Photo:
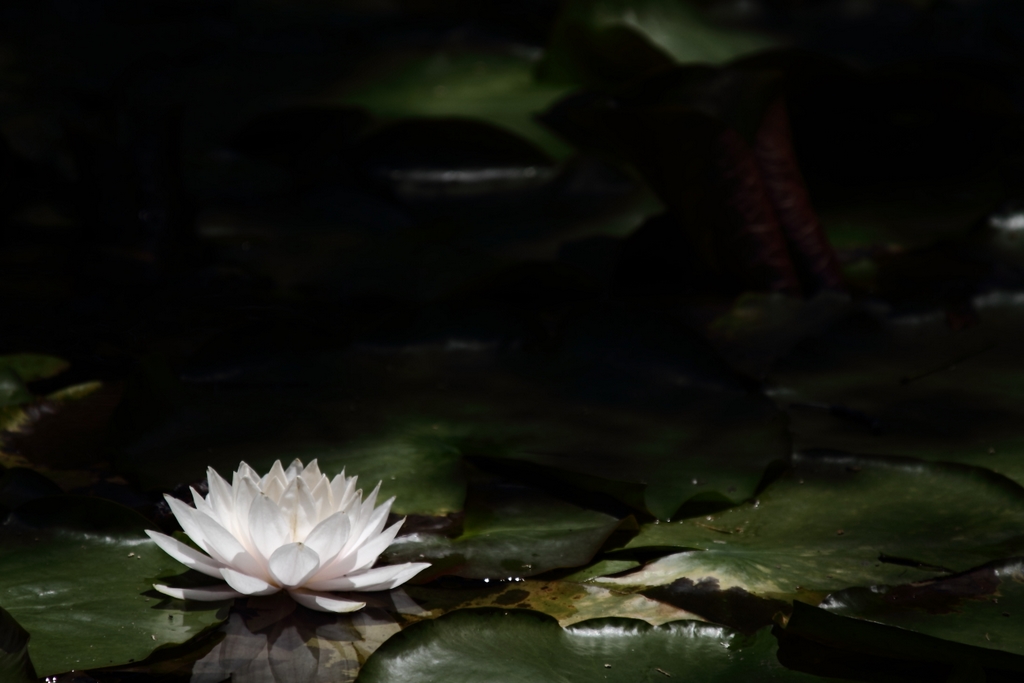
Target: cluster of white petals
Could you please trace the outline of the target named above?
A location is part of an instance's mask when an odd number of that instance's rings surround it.
[[[373,567],[380,554],[392,543],[404,520],[384,529],[393,498],[375,507],[380,483],[364,501],[361,490],[356,489],[357,477],[345,477],[344,472],[329,480],[319,469],[315,460],[305,467],[297,458],[286,470],[278,460],[264,477],[242,462],[229,485],[212,467],[208,471],[209,494],[204,498],[193,488],[194,508],[173,497],[164,496],[183,530],[206,554],[159,532],[147,531],[160,548],[191,569],[227,582],[205,588],[179,588],[157,584],[156,590],[176,598],[212,601],[244,596],[264,596],[286,590],[297,603],[318,611],[349,612],[362,608],[365,603],[335,595],[331,592],[388,590],[404,583],[430,564],[412,563]]]

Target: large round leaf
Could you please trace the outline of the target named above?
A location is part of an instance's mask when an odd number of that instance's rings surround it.
[[[34,671],[28,655],[28,647],[29,635],[14,619],[7,611],[0,608],[0,679],[8,683],[32,683],[38,679]]]
[[[455,116],[480,119],[515,132],[557,157],[566,157],[570,151],[566,144],[533,120],[534,113],[542,111],[566,92],[567,87],[536,83],[533,78],[533,61],[521,55],[448,50],[425,56],[411,56],[401,60],[394,69],[371,82],[347,88],[335,96],[341,103],[360,105],[381,118],[399,118],[419,116],[446,117]]]
[[[359,678],[364,683],[402,680],[409,683],[491,681],[501,682],[572,681],[661,681],[669,677],[705,681],[800,681],[817,679],[784,669],[775,658],[775,640],[766,629],[750,639],[722,627],[686,620],[655,626],[637,620],[612,618],[584,621],[562,629],[552,617],[521,610],[461,610],[436,620],[415,625],[388,640],[367,662]]]
[[[219,621],[217,604],[187,605],[158,596],[151,587],[158,578],[182,572],[183,567],[160,550],[144,533],[148,521],[128,509],[100,499],[56,496],[27,503],[10,515],[0,531],[0,603],[30,634],[29,653],[39,675],[115,665],[143,659],[159,646],[182,643]]]
[[[969,645],[883,624],[841,616],[797,601],[793,606],[793,613],[780,636],[779,660],[800,669],[846,676],[855,675],[857,680],[878,680],[1017,681],[1024,675],[1024,657],[1004,650]]]
[[[14,373],[24,382],[29,382],[52,377],[66,370],[71,365],[66,361],[57,357],[39,354],[27,353],[20,353],[0,356],[0,371],[8,370]]]
[[[427,561],[435,563],[433,573],[450,573],[469,578],[496,580],[533,576],[555,568],[574,567],[587,564],[619,523],[616,518],[567,503],[533,489],[517,485],[486,484],[473,487],[467,502],[463,533],[453,540],[436,534],[417,533],[398,538],[385,555],[388,562]]]
[[[790,597],[808,592],[832,591],[851,586],[909,582],[963,569],[1024,551],[1024,489],[1010,480],[982,469],[950,464],[836,454],[797,457],[795,467],[750,503],[708,516],[645,526],[626,548],[693,549],[656,560],[639,571],[619,578],[599,579],[603,585],[663,585],[684,577],[691,580],[716,579],[722,589],[737,587],[759,594]]]
[[[954,577],[913,585],[862,587],[848,589],[831,595],[819,606],[833,613],[888,625],[967,645],[1024,655],[1024,561],[1018,559],[986,566]]]
[[[831,448],[855,452],[907,456],[980,465],[1024,483],[1024,440],[1017,426],[1024,417],[1024,386],[1020,372],[1019,340],[1024,328],[1024,311],[1014,298],[995,295],[979,301],[980,323],[961,332],[949,329],[941,312],[899,318],[862,310],[831,326],[827,332],[807,339],[770,373],[773,398],[789,413],[796,449]]]

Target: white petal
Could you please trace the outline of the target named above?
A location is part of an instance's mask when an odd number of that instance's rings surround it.
[[[192,518],[207,543],[200,546],[209,553],[211,557],[225,565],[255,576],[265,575],[265,568],[263,563],[256,560],[234,536],[216,521],[212,518],[202,513],[193,511]]]
[[[322,591],[367,591],[390,590],[404,583],[429,566],[429,563],[406,563],[395,565],[378,567],[327,580],[309,582],[306,586],[308,589]]]
[[[268,559],[278,548],[292,541],[290,529],[284,514],[278,505],[266,495],[260,495],[253,501],[249,513],[248,524],[253,543],[263,557]]]
[[[296,602],[303,606],[316,611],[342,613],[351,612],[361,609],[366,603],[342,599],[328,593],[322,593],[300,589],[292,589],[288,592]]]
[[[319,520],[316,503],[309,486],[302,478],[298,479],[296,508],[292,516],[293,532],[293,538],[297,540],[304,540]]]
[[[332,494],[334,501],[334,510],[346,510],[354,503],[356,496],[358,476],[346,478],[343,472],[335,477],[331,482]]]
[[[293,481],[296,477],[300,475],[303,470],[303,464],[300,459],[295,458],[285,471],[285,475],[288,481],[289,482]]]
[[[160,584],[153,584],[154,588],[161,593],[176,598],[181,599],[203,601],[217,601],[242,597],[243,594],[238,592],[223,584],[208,587],[196,588],[180,588],[168,586]]]
[[[387,548],[392,542],[400,529],[404,521],[404,519],[397,522],[377,536],[371,539],[363,545],[357,548],[352,555],[355,559],[354,564],[347,572],[354,572],[371,567],[378,558]]]
[[[240,477],[250,477],[256,482],[260,482],[260,477],[257,472],[253,468],[243,461],[239,465],[236,475]]]
[[[261,557],[260,553],[253,542],[249,524],[249,516],[253,501],[262,495],[254,479],[246,476],[238,479],[233,489],[235,500],[234,504],[236,536],[239,540],[254,557]]]
[[[269,595],[280,591],[280,587],[269,583],[260,578],[236,571],[230,568],[224,568],[220,570],[222,576],[229,586],[239,592],[251,596],[256,596]]]
[[[218,556],[211,552],[210,544],[197,521],[197,515],[206,516],[176,498],[165,493],[164,497],[176,519],[186,534],[201,548],[219,561],[223,561],[224,558]]]
[[[221,578],[219,570],[223,565],[174,538],[158,532],[146,530],[147,535],[166,553],[186,566],[209,576]]]
[[[232,488],[213,468],[209,466],[207,476],[209,494],[206,500],[210,505],[217,520],[230,531],[237,533],[234,520],[234,498]]]
[[[190,486],[189,489],[192,496],[194,505],[196,509],[209,515],[214,517],[214,513],[212,508],[206,500],[195,488]]]
[[[334,511],[333,498],[329,480],[323,475],[310,493],[316,503],[316,516],[317,520],[321,521],[331,515]]]
[[[348,539],[349,531],[349,525],[348,512],[337,512],[322,521],[310,532],[305,541],[306,545],[316,551],[323,564],[333,560],[340,552]]]
[[[277,581],[284,587],[293,587],[300,586],[320,568],[320,558],[314,550],[301,543],[291,543],[277,549],[269,559],[269,569]]]
[[[279,501],[282,494],[287,486],[288,481],[283,468],[279,460],[274,463],[269,473],[264,476],[260,483],[260,488],[264,494],[271,498],[275,503]]]
[[[382,481],[379,481],[369,496],[367,496],[361,505],[361,512],[368,517],[370,513],[374,508],[382,483]]]
[[[345,550],[331,563],[324,562],[324,567],[318,579],[333,578],[366,569],[372,566],[383,551],[390,545],[405,519],[403,519],[391,526],[380,535],[372,539],[364,545],[350,550]]]
[[[302,477],[311,489],[315,488],[323,476],[318,466],[317,459],[314,458],[304,469],[301,474]]]
[[[383,504],[372,511],[363,528],[356,543],[359,545],[366,543],[370,538],[381,533],[386,523],[388,514],[395,497],[392,497]]]

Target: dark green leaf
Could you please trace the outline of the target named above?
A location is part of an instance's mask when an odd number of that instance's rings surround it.
[[[414,534],[398,538],[385,555],[389,562],[428,561],[435,563],[434,573],[450,573],[469,578],[495,580],[532,576],[557,568],[581,566],[588,563],[619,522],[616,518],[569,504],[535,490],[516,485],[483,484],[472,487],[467,502],[462,535],[454,539],[425,534]]]
[[[799,681],[816,679],[785,669],[775,660],[775,640],[766,629],[751,637],[742,636],[723,627],[685,620],[656,626],[635,620],[610,618],[584,621],[562,630],[552,617],[521,610],[462,610],[433,621],[416,624],[390,639],[369,660],[358,678],[363,683],[405,680],[409,683],[490,681],[534,683],[538,681],[579,682],[603,681],[656,682],[671,678],[706,681]]]
[[[222,620],[217,615],[219,603],[189,605],[156,596],[151,584],[159,578],[183,572],[183,567],[165,554],[143,533],[148,521],[130,510],[104,500],[73,497],[53,497],[26,504],[6,519],[0,538],[0,605],[30,632],[29,653],[39,675],[117,665],[144,658],[158,646],[181,643]]]
[[[1024,655],[1024,564],[1018,559],[987,566],[953,577],[918,584],[849,589],[830,595],[820,606],[832,613],[892,626],[962,644]]]
[[[1005,478],[982,469],[951,464],[836,454],[797,457],[795,467],[750,503],[710,515],[676,522],[646,525],[626,548],[695,549],[659,559],[639,571],[617,579],[598,579],[600,585],[664,585],[681,578],[717,580],[721,589],[736,587],[764,596],[790,597],[805,594],[811,597],[850,586],[907,582],[933,577],[946,571],[959,571],[1024,551],[1024,489]]]
[[[28,654],[29,635],[6,610],[0,608],[0,679],[7,683],[33,683],[38,680]]]
[[[22,353],[0,356],[0,371],[7,370],[13,371],[21,380],[26,383],[55,376],[71,366],[68,362],[60,358],[39,354]]]
[[[949,329],[942,311],[901,317],[861,309],[801,344],[769,374],[773,398],[789,413],[796,449],[821,448],[959,462],[990,468],[1019,482],[1024,482],[1024,461],[1018,455],[1024,442],[1017,426],[1024,417],[1024,383],[1020,382],[1019,340],[1024,328],[1024,311],[1012,297],[994,294],[978,300],[979,324],[958,332]]]
[[[853,651],[858,657],[877,657],[906,662],[941,663],[960,674],[987,669],[999,672],[1000,676],[991,680],[1012,680],[1024,674],[1024,657],[1003,651],[970,646],[891,626],[839,616],[797,601],[786,629],[786,634],[800,637],[831,647]],[[948,680],[986,680],[983,673],[980,678],[952,678]]]

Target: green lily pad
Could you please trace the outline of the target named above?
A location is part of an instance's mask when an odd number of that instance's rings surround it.
[[[7,370],[14,372],[21,381],[28,382],[49,378],[61,373],[70,367],[70,363],[63,359],[57,357],[39,354],[25,353],[0,356],[0,372]]]
[[[980,322],[966,330],[950,331],[941,312],[901,317],[860,309],[797,346],[769,375],[772,398],[788,412],[796,449],[829,448],[861,453],[910,456],[930,460],[952,461],[987,467],[1024,484],[1024,438],[1016,427],[1024,417],[1024,383],[1020,374],[1019,339],[1024,330],[1024,310],[1011,295],[992,294],[976,301]]]
[[[389,640],[369,658],[360,675],[362,683],[402,680],[411,683],[481,681],[644,681],[657,682],[669,677],[706,681],[800,681],[817,679],[783,668],[775,658],[775,640],[767,629],[747,638],[720,626],[690,621],[680,621],[654,626],[638,620],[611,618],[584,621],[562,629],[552,617],[524,610],[460,610],[435,620],[417,623]]]
[[[13,369],[0,367],[0,408],[19,405],[28,402],[32,400],[32,395],[23,384],[18,375]],[[0,426],[5,426],[1,422]]]
[[[467,500],[462,534],[453,539],[431,534],[417,533],[399,537],[384,555],[387,562],[426,561],[436,564],[427,572],[435,574],[453,574],[464,577],[499,581],[537,575],[555,568],[574,567],[586,565],[620,522],[615,517],[578,507],[524,486],[488,483],[474,485]]]
[[[629,576],[595,580],[601,585],[646,586],[665,585],[684,577],[694,581],[716,579],[722,591],[735,587],[763,596],[818,601],[824,592],[861,585],[906,583],[968,568],[1024,551],[1024,489],[1009,480],[980,468],[915,460],[834,454],[797,456],[794,467],[750,503],[710,515],[671,523],[647,524],[625,548],[691,549],[656,560]]]
[[[888,625],[840,616],[829,611],[797,602],[780,640],[779,660],[797,665],[821,663],[826,653],[834,657],[838,654],[848,662],[865,662],[869,667],[881,665],[884,673],[877,672],[859,680],[992,680],[1005,681],[1018,680],[1024,673],[1024,657],[1002,650],[971,646]],[[801,662],[796,646],[801,640],[816,644],[810,661]],[[847,666],[846,672],[859,667]]]
[[[962,644],[1024,655],[1024,561],[1017,559],[986,566],[954,577],[910,585],[849,588],[831,595],[819,606],[832,613],[892,626]]]
[[[374,80],[329,96],[326,101],[361,106],[380,118],[391,119],[422,116],[435,117],[462,117],[483,120],[516,133],[537,145],[556,158],[565,158],[572,151],[565,143],[534,120],[533,115],[544,110],[567,92],[567,87],[535,82],[533,76],[534,60],[527,56],[489,52],[445,51],[425,56],[417,55],[408,57],[386,74],[378,74]]]
[[[29,635],[6,610],[0,609],[0,680],[11,683],[33,683],[38,680],[28,655],[28,649]]]
[[[203,630],[221,622],[218,603],[207,603],[197,607],[155,595],[151,584],[159,578],[181,573],[183,567],[160,550],[144,533],[148,521],[128,509],[100,499],[55,496],[27,503],[11,514],[3,526],[0,539],[0,605],[32,635],[27,649],[38,675],[116,665],[143,659],[160,646],[185,642]]]
[[[589,83],[606,79],[609,72],[626,71],[633,66],[633,77],[644,75],[645,67],[660,66],[659,53],[680,64],[724,64],[739,57],[779,45],[779,41],[763,33],[716,24],[694,2],[675,0],[574,0],[565,5],[541,67],[541,73],[553,82]],[[613,45],[617,46],[619,55],[607,56],[596,65],[596,53]],[[636,36],[627,43],[620,37],[626,30]],[[612,62],[617,58],[624,63],[615,70]],[[645,51],[637,44],[638,40],[647,44]]]

